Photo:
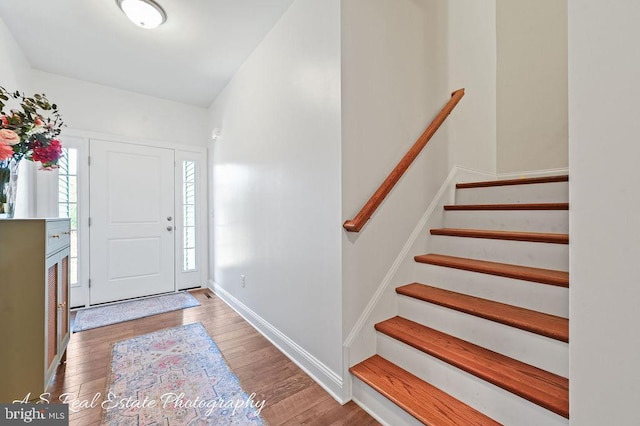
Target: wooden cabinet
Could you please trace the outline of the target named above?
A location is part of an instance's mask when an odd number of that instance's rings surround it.
[[[69,318],[69,288],[70,228],[69,219],[0,219],[0,402],[10,402],[17,399],[22,399],[29,393],[31,399],[36,399],[44,392],[58,365],[64,358],[70,335]]]

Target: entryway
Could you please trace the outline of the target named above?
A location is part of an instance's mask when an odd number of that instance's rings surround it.
[[[198,147],[182,149],[171,147],[162,147],[101,139],[69,138],[70,143],[65,145],[69,172],[59,174],[59,199],[74,200],[75,206],[59,205],[60,215],[72,217],[72,222],[77,223],[75,252],[77,257],[77,270],[71,272],[76,278],[71,290],[72,306],[81,307],[199,287],[206,284],[206,174],[206,149]],[[75,179],[76,185],[69,185],[70,179]]]

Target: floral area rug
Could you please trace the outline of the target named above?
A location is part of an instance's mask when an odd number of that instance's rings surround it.
[[[180,292],[177,293],[125,302],[106,306],[100,306],[84,310],[78,311],[71,327],[73,333],[90,329],[136,319],[171,311],[183,309],[201,305],[189,292]]]
[[[255,394],[247,395],[242,389],[237,378],[229,369],[220,351],[201,323],[166,329],[116,343],[113,348],[109,388],[102,404],[103,412],[103,424],[112,426],[153,425],[179,426],[186,425],[266,425],[260,416],[265,401],[255,401]]]

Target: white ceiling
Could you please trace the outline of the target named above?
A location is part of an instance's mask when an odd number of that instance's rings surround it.
[[[167,22],[155,30],[146,30],[133,25],[117,6],[115,0],[0,0],[0,16],[35,69],[162,98],[203,107],[208,107],[240,66],[291,4],[294,0],[157,0],[168,14]]]

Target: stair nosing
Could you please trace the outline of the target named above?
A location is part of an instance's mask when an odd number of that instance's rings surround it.
[[[430,230],[431,235],[447,236],[473,238],[501,240],[542,243],[559,244],[569,244],[569,239],[568,234],[556,233],[525,232],[519,231],[491,230],[452,228],[436,228]]]
[[[377,370],[384,370],[385,376],[393,375],[395,379],[403,384],[402,390],[410,400],[416,398],[408,392],[409,387],[419,387],[431,397],[426,406],[435,407],[433,411],[442,413],[441,417],[448,417],[439,406],[451,404],[449,412],[457,417],[466,417],[463,424],[468,425],[470,419],[462,413],[473,416],[473,424],[482,425],[499,425],[499,423],[472,407],[424,380],[407,371],[381,356],[376,354],[349,369],[349,372],[402,409],[424,424],[436,424],[432,423],[441,419],[436,419],[432,413],[422,413],[412,407],[398,398],[397,392],[391,392],[398,387],[388,388],[369,379],[362,369],[366,369],[377,376],[381,375]],[[449,425],[460,425],[457,419],[450,419]],[[399,375],[408,376],[411,383]],[[425,406],[425,401],[421,399],[421,409]],[[444,423],[440,420],[439,425]]]
[[[522,362],[412,321],[397,316],[375,325],[377,331],[490,383],[564,417],[569,419],[568,400],[568,379]],[[418,334],[430,334],[429,342],[419,339]],[[410,328],[405,334],[398,332],[397,328]],[[555,394],[557,399],[545,400],[545,396],[551,396]],[[447,348],[455,344],[464,349]],[[514,372],[517,377],[507,377]],[[452,354],[459,355],[455,358]],[[558,403],[561,399],[562,405]]]
[[[568,319],[490,300],[451,291],[419,283],[414,283],[396,288],[396,292],[401,295],[437,305],[508,326],[567,343],[569,339],[568,330]],[[554,323],[555,331],[540,324],[535,324],[531,317],[539,321],[548,321]],[[444,300],[451,296],[458,300]],[[506,311],[506,315],[498,315],[497,313]],[[518,318],[518,316],[525,316],[525,318]]]
[[[466,258],[431,253],[413,257],[416,262],[429,264],[497,276],[562,287],[569,287],[569,277],[568,272],[518,265]]]
[[[539,184],[548,183],[565,182],[569,181],[569,175],[558,175],[556,176],[552,176],[528,178],[497,180],[470,182],[465,182],[456,184],[456,189],[464,189],[483,188],[501,186],[526,185],[531,184]]]
[[[569,203],[498,203],[496,204],[463,204],[445,205],[444,208],[447,211],[486,211],[484,210],[493,211],[525,210],[569,210]]]

